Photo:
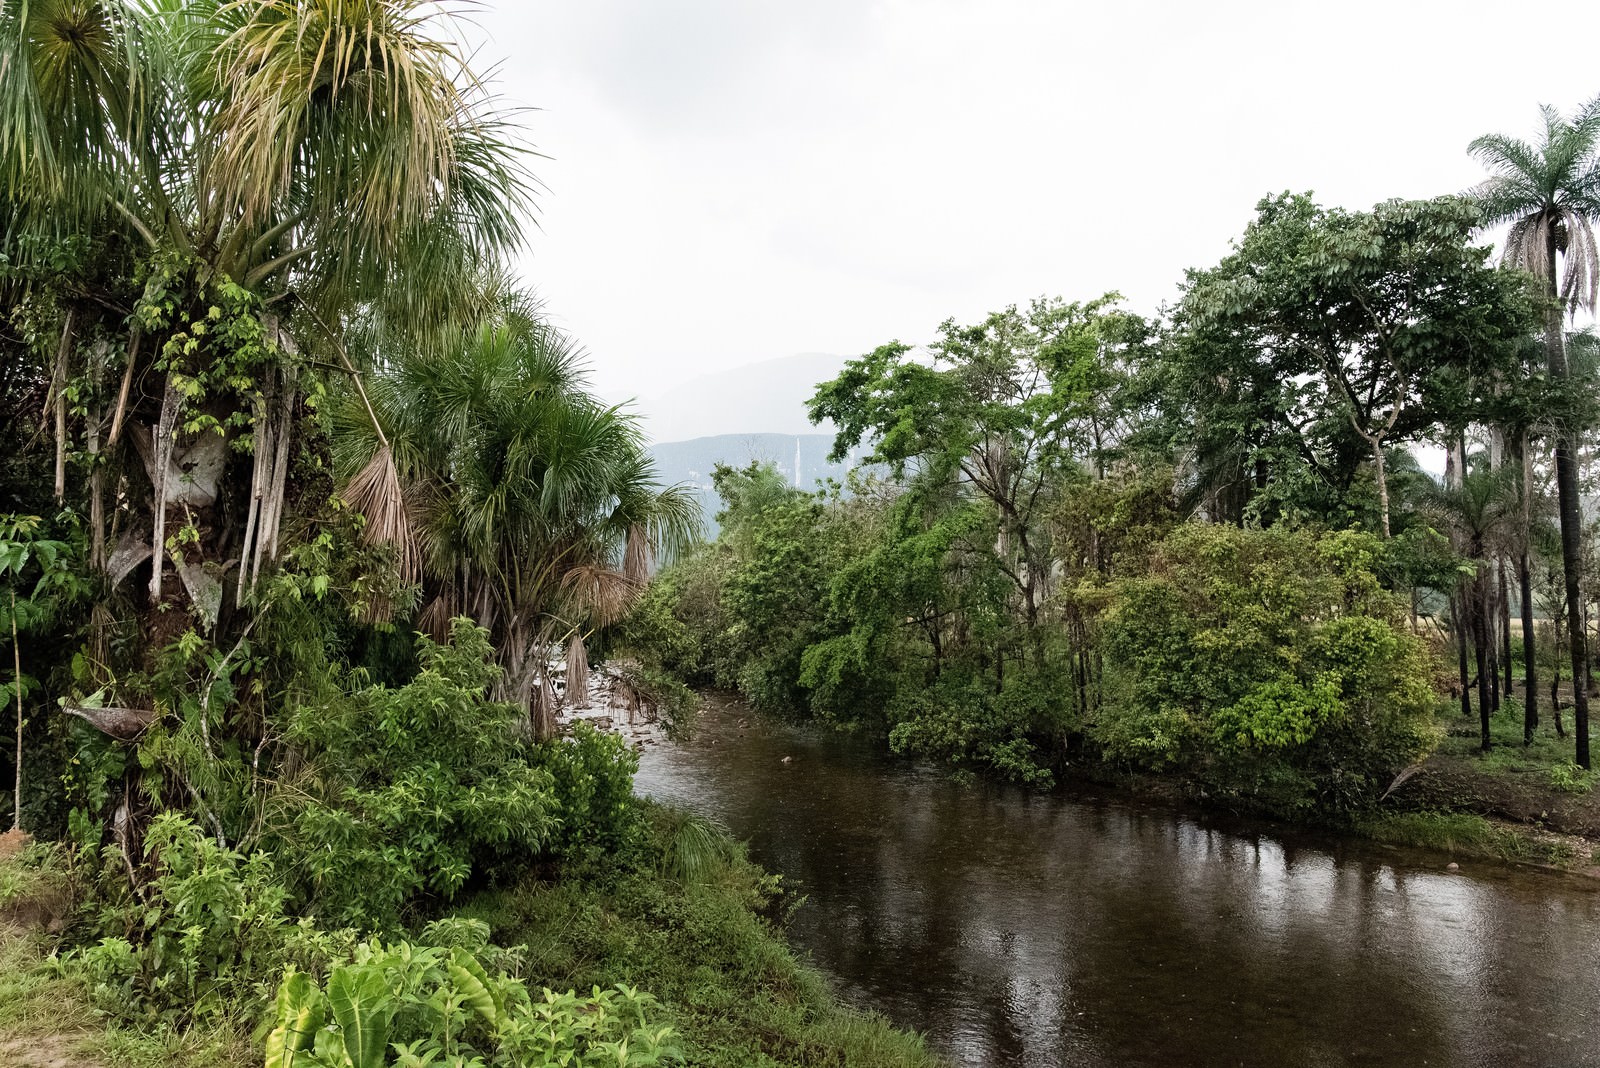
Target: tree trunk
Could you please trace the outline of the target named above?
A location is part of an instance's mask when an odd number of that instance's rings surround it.
[[[1486,752],[1491,748],[1490,729],[1490,719],[1492,707],[1490,689],[1493,677],[1489,664],[1489,637],[1486,617],[1487,583],[1486,577],[1481,574],[1474,579],[1474,599],[1473,623],[1475,659],[1478,676],[1478,694],[1481,735],[1481,749]]]
[[[1510,700],[1514,693],[1514,663],[1513,665],[1510,607],[1506,560],[1502,557],[1496,561],[1499,635],[1501,640],[1500,655],[1503,673],[1502,691],[1506,700]]]
[[[22,800],[23,740],[23,694],[20,664],[20,647],[17,623],[17,604],[15,590],[11,590],[11,626],[14,655],[14,685],[16,701],[16,739],[13,831],[21,830],[20,819]]]
[[[1373,448],[1376,483],[1379,496],[1381,528],[1382,537],[1387,540],[1390,536],[1390,503],[1388,490],[1385,459],[1381,435],[1371,439]]]
[[[1466,595],[1464,591],[1459,591],[1451,600],[1451,612],[1452,626],[1456,633],[1457,641],[1461,709],[1463,717],[1470,717],[1472,712],[1469,677],[1468,626],[1464,609]]]
[[[1520,465],[1520,529],[1518,544],[1517,570],[1524,662],[1524,718],[1525,744],[1531,744],[1539,722],[1537,686],[1537,638],[1535,629],[1530,567],[1532,467],[1525,430],[1515,440],[1515,447]]]
[[[1591,767],[1588,730],[1587,643],[1583,620],[1582,585],[1582,513],[1577,466],[1575,432],[1560,427],[1555,440],[1555,462],[1569,652],[1573,671],[1573,716],[1576,764],[1587,770]],[[1558,382],[1566,382],[1569,377],[1561,306],[1556,298],[1556,250],[1552,242],[1548,251],[1547,293],[1550,303],[1546,316],[1546,347],[1550,376]]]

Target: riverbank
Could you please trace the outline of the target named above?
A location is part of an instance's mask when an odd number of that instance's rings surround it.
[[[451,914],[488,924],[493,942],[523,963],[519,978],[537,994],[542,989],[585,991],[622,984],[647,991],[659,1000],[656,1023],[676,1030],[687,1062],[700,1068],[782,1068],[786,1066],[861,1066],[865,1068],[935,1068],[942,1063],[919,1038],[843,1004],[820,973],[801,962],[782,937],[782,922],[796,904],[779,877],[755,867],[736,843],[680,812],[643,802],[638,836],[622,854],[599,857],[558,877],[533,872],[466,897]],[[0,861],[0,1063],[12,1068],[220,1068],[260,1062],[260,1043],[252,1037],[249,1006],[202,1022],[175,1023],[156,1017],[141,1027],[110,1021],[99,1013],[83,973],[60,963],[58,952],[74,943],[85,902],[77,898],[72,879],[45,860],[48,851],[39,847]],[[277,976],[262,975],[259,983],[261,1003],[270,999]]]

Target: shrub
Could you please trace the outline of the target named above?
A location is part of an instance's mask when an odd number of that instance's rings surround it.
[[[552,852],[563,858],[583,862],[621,849],[637,834],[640,824],[632,787],[639,756],[620,735],[596,730],[592,725],[581,721],[574,723],[572,736],[545,743],[537,759],[553,783],[553,813],[556,821],[551,840]]]
[[[227,1014],[235,1004],[259,999],[264,983],[288,958],[299,931],[285,913],[289,893],[276,878],[266,854],[243,856],[218,844],[184,816],[169,813],[156,816],[145,835],[148,854],[157,871],[143,898],[103,910],[99,918],[101,930],[121,930],[67,956],[67,966],[81,972],[96,1007],[108,1015],[127,1019],[156,1018],[180,1020]]]
[[[1371,803],[1395,771],[1421,756],[1432,746],[1430,661],[1424,645],[1404,628],[1399,602],[1380,587],[1373,570],[1382,548],[1373,538],[1352,531],[1323,535],[1279,529],[1253,530],[1195,524],[1178,529],[1154,552],[1146,575],[1117,583],[1105,628],[1105,701],[1090,729],[1109,756],[1147,767],[1176,769],[1207,789],[1283,814],[1344,818]]]
[[[290,733],[316,768],[321,785],[307,802],[293,806],[281,848],[303,880],[317,913],[335,923],[380,928],[396,925],[406,909],[425,896],[450,900],[473,875],[537,852],[550,838],[555,807],[550,774],[529,762],[534,750],[523,743],[523,719],[515,706],[489,701],[486,692],[495,675],[486,634],[466,620],[456,620],[447,646],[419,637],[420,672],[402,688],[371,687],[333,701],[307,706],[295,712]]]

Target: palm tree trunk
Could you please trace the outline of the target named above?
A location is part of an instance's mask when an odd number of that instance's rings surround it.
[[[1569,651],[1573,672],[1573,716],[1576,764],[1587,770],[1591,767],[1588,730],[1588,697],[1586,689],[1587,645],[1583,619],[1582,586],[1582,511],[1579,486],[1575,433],[1562,427],[1555,436],[1555,462]],[[1556,248],[1552,241],[1549,245],[1546,281],[1550,304],[1546,314],[1546,351],[1551,379],[1564,383],[1569,379],[1562,311],[1556,292]]]
[[[1481,749],[1486,752],[1491,748],[1490,730],[1491,702],[1490,688],[1493,675],[1489,665],[1488,630],[1486,623],[1486,579],[1481,575],[1474,579],[1474,590],[1473,599],[1476,603],[1472,615],[1475,659],[1477,671],[1479,714],[1481,734]]]
[[[1461,707],[1463,717],[1470,717],[1472,713],[1470,687],[1468,640],[1468,626],[1464,609],[1466,597],[1464,590],[1460,590],[1451,599],[1450,609],[1453,629],[1456,633],[1457,642]]]
[[[1537,684],[1537,639],[1534,620],[1529,551],[1531,539],[1531,522],[1532,466],[1527,441],[1527,434],[1525,430],[1514,439],[1520,470],[1521,529],[1518,543],[1517,576],[1519,592],[1524,664],[1525,697],[1524,718],[1525,744],[1531,744],[1539,722]]]

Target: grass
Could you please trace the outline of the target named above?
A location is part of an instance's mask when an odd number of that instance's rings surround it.
[[[0,859],[0,1063],[26,1068],[225,1068],[258,1062],[259,1054],[249,1037],[225,1027],[193,1028],[179,1032],[167,1026],[143,1030],[113,1024],[96,1013],[81,982],[55,965],[56,940],[49,926],[71,914],[73,890],[47,845],[34,844],[18,856]]]
[[[1498,824],[1480,815],[1460,812],[1397,812],[1371,818],[1358,825],[1358,832],[1373,840],[1389,844],[1436,850],[1454,855],[1491,858],[1507,862],[1549,864],[1563,868],[1578,858],[1571,844],[1560,839],[1534,835]]]
[[[700,1068],[774,1068],[781,1065],[863,1068],[931,1068],[942,1063],[919,1037],[894,1029],[884,1018],[843,1007],[823,977],[799,961],[782,940],[770,916],[785,903],[777,880],[749,863],[731,841],[720,850],[702,850],[720,861],[697,863],[689,883],[666,873],[635,872],[608,879],[604,873],[556,882],[529,880],[515,887],[478,896],[464,913],[489,923],[500,943],[526,945],[530,982],[560,990],[628,983],[655,993],[684,1038],[688,1062]],[[658,811],[653,820],[659,850],[680,829],[678,817]]]

